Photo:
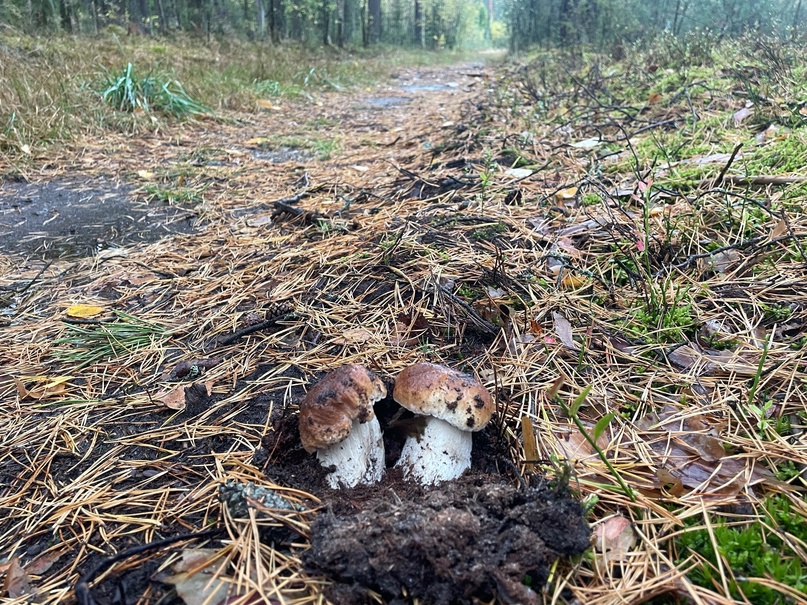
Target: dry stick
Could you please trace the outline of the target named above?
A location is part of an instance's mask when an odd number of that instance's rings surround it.
[[[738,143],[734,148],[731,155],[716,179],[713,186],[718,186],[722,183],[725,176],[728,170],[732,164],[742,146],[742,143]]]
[[[82,605],[95,605],[95,601],[90,593],[89,584],[98,575],[116,563],[132,556],[168,545],[176,542],[201,538],[220,533],[220,529],[211,529],[194,533],[177,535],[134,547],[118,553],[104,559],[79,579],[74,588],[77,604]]]
[[[214,342],[216,346],[225,346],[234,342],[242,337],[274,326],[280,321],[290,318],[296,314],[293,312],[289,312],[266,320],[254,325],[246,327]]]

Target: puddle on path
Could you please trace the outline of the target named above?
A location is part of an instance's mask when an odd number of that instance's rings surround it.
[[[133,197],[131,186],[102,179],[83,181],[72,179],[60,179],[49,182],[21,184],[0,183],[0,252],[14,253],[48,259],[90,256],[101,249],[128,245],[135,242],[153,242],[169,234],[193,232],[196,215],[184,208],[156,203],[148,204]]]
[[[312,153],[302,150],[286,147],[282,147],[274,150],[255,150],[251,151],[252,156],[256,159],[269,162],[275,164],[289,162],[306,162],[311,160],[315,157]]]
[[[376,97],[367,99],[366,104],[374,108],[381,108],[398,107],[411,102],[412,98],[404,97],[389,96],[387,97]]]
[[[406,92],[433,92],[450,90],[458,88],[458,84],[453,82],[446,84],[437,83],[435,84],[411,84],[403,85],[399,88]]]

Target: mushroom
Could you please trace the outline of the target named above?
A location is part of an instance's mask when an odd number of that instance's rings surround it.
[[[408,437],[402,449],[401,455],[395,466],[401,468],[406,479],[413,479],[424,485],[430,485],[459,477],[471,464],[472,432],[481,430],[490,420],[494,407],[490,394],[475,378],[443,366],[430,363],[420,363],[404,369],[396,379],[393,397],[400,405],[414,413],[427,416],[425,427],[421,435]]]
[[[371,483],[381,480],[385,470],[384,449],[380,426],[373,410],[373,404],[386,396],[387,392],[384,383],[366,367],[349,363],[329,373],[310,389],[300,406],[299,428],[302,445],[309,452],[316,452],[320,464],[325,468],[336,467],[326,476],[330,488],[353,487],[360,483]]]

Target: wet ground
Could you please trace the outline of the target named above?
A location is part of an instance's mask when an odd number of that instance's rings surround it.
[[[0,251],[48,259],[90,256],[104,249],[125,246],[140,242],[153,242],[171,234],[192,232],[197,217],[192,210],[162,203],[147,203],[142,196],[135,195],[133,186],[101,178],[89,179],[63,178],[45,183],[0,183]]]

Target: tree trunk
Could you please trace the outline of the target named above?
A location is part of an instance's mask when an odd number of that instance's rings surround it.
[[[345,15],[345,0],[336,0],[336,37],[337,45],[341,48],[343,48],[345,44],[344,19]]]
[[[296,1],[291,7],[291,18],[289,34],[291,38],[298,41],[302,41],[302,17],[299,4]]]
[[[331,11],[330,2],[326,1],[322,5],[322,42],[324,46],[331,46],[332,42],[330,33],[331,17]]]
[[[155,0],[155,7],[157,20],[158,30],[162,36],[163,35],[167,34],[168,27],[168,23],[165,9],[163,0]]]
[[[414,7],[414,40],[415,44],[421,47],[425,47],[425,34],[423,10],[421,4],[421,0],[415,0]]]
[[[256,22],[257,32],[256,36],[258,40],[263,40],[265,35],[266,27],[266,21],[265,8],[263,0],[256,0]]]
[[[381,25],[382,14],[381,9],[381,0],[368,0],[368,19],[369,41],[370,44],[376,44],[380,42],[382,30]]]

